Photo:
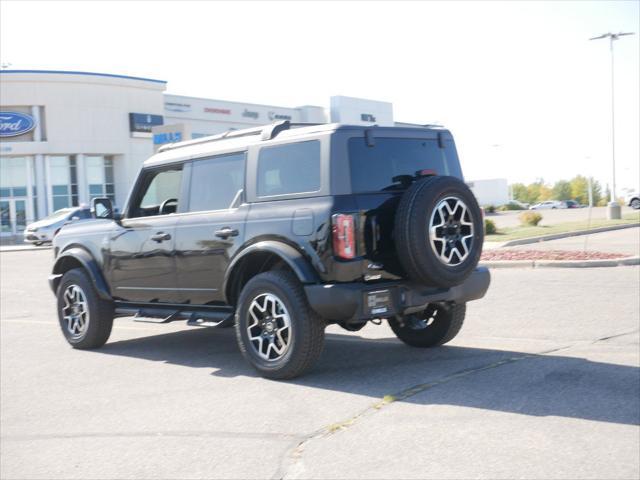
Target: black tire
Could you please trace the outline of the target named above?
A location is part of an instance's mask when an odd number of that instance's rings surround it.
[[[640,209],[640,199],[635,198],[630,202],[630,206],[634,209]]]
[[[33,245],[37,247],[43,245],[44,242],[34,242]]]
[[[303,288],[294,274],[286,271],[269,271],[253,277],[243,288],[238,301],[235,324],[238,345],[245,359],[264,377],[274,379],[290,379],[298,376],[310,369],[320,356],[324,345],[325,322],[309,307]],[[288,346],[279,357],[266,360],[259,352],[259,348],[263,347],[262,341],[250,340],[248,329],[250,325],[249,310],[254,301],[259,302],[266,295],[273,295],[283,304],[289,319],[290,326],[287,338]],[[262,329],[263,335],[269,335],[266,329]],[[273,338],[273,331],[271,341],[278,342],[277,337]],[[268,345],[266,354],[270,355]],[[253,329],[262,328],[257,325]]]
[[[97,349],[106,343],[111,333],[114,315],[114,311],[112,302],[100,299],[90,279],[83,269],[77,268],[66,271],[61,280],[57,292],[57,305],[59,324],[66,339],[73,348],[82,349]],[[65,319],[65,313],[69,313],[71,307],[66,306],[72,301],[68,296],[72,291],[73,286],[79,287],[86,304],[88,313],[85,317],[86,327],[82,329],[76,328],[72,329],[73,319],[69,320]]]
[[[481,256],[484,230],[481,210],[473,194],[464,182],[454,177],[446,176],[433,176],[416,182],[404,195],[400,202],[395,221],[395,240],[397,255],[407,275],[415,281],[422,284],[448,288],[462,283],[476,267]],[[460,221],[453,220],[451,235],[459,238],[467,234],[472,235],[465,245],[469,251],[463,260],[459,254],[454,254],[448,243],[436,239],[435,245],[442,247],[442,253],[450,252],[452,264],[443,263],[437,252],[429,227],[438,206],[452,198],[453,205],[458,201],[464,205],[468,214],[463,214],[461,209],[456,208],[454,212],[460,212],[473,227],[472,234],[469,226],[462,225]],[[448,227],[443,227],[439,232],[443,235],[449,232]],[[462,244],[457,240],[453,245],[462,249]]]
[[[431,304],[424,313],[398,318],[389,318],[389,324],[396,336],[406,344],[414,347],[425,348],[440,346],[452,340],[460,331],[464,321],[466,310],[466,303],[459,304]]]

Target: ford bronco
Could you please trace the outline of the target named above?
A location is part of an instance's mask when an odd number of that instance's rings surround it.
[[[164,146],[143,164],[122,213],[116,213],[109,198],[92,200],[93,221],[66,225],[54,239],[55,262],[49,282],[57,298],[58,319],[65,338],[75,349],[99,348],[108,340],[115,317],[134,316],[139,320],[161,323],[182,320],[193,326],[235,327],[239,347],[246,360],[265,378],[290,379],[308,370],[321,355],[326,324],[336,324],[355,332],[371,321],[387,320],[398,339],[413,347],[436,347],[453,339],[464,323],[466,302],[483,297],[491,280],[487,269],[478,266],[483,240],[483,218],[476,200],[464,182],[452,134],[439,126],[409,128],[328,124],[294,124],[284,121],[263,127],[235,131]]]

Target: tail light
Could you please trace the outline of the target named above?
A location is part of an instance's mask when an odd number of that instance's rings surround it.
[[[343,214],[337,214],[332,216],[333,222],[333,238],[334,254],[338,257],[345,259],[352,259],[356,256],[355,231],[355,223],[353,215]]]

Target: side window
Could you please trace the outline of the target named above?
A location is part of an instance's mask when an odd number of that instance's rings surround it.
[[[182,165],[175,165],[167,168],[150,170],[145,173],[130,211],[130,217],[136,217],[162,215],[176,212],[180,201],[180,194],[182,179]]]
[[[320,191],[320,141],[311,141],[261,148],[258,159],[257,193],[259,197],[312,192]]]
[[[189,211],[205,211],[226,209],[230,208],[239,195],[241,195],[244,188],[245,162],[246,156],[244,152],[210,158],[194,160],[192,164],[191,182],[189,198]]]

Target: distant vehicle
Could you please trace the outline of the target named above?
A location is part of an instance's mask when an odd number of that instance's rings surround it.
[[[566,207],[564,208],[571,208],[569,209],[576,208],[581,208],[584,206],[573,200],[565,200],[564,203]]]
[[[545,201],[533,205],[529,208],[532,210],[551,209],[560,209],[567,208],[566,204],[564,202],[556,201]]]
[[[640,192],[636,191],[627,195],[625,198],[625,204],[635,209],[640,209]]]
[[[93,219],[88,206],[76,207],[66,208],[58,210],[51,215],[41,220],[29,224],[24,231],[24,241],[39,246],[45,243],[51,243],[53,238],[66,223]]]
[[[528,203],[521,202],[517,200],[513,199],[508,202],[508,205],[514,205],[524,210],[526,210],[530,208],[530,204]]]

